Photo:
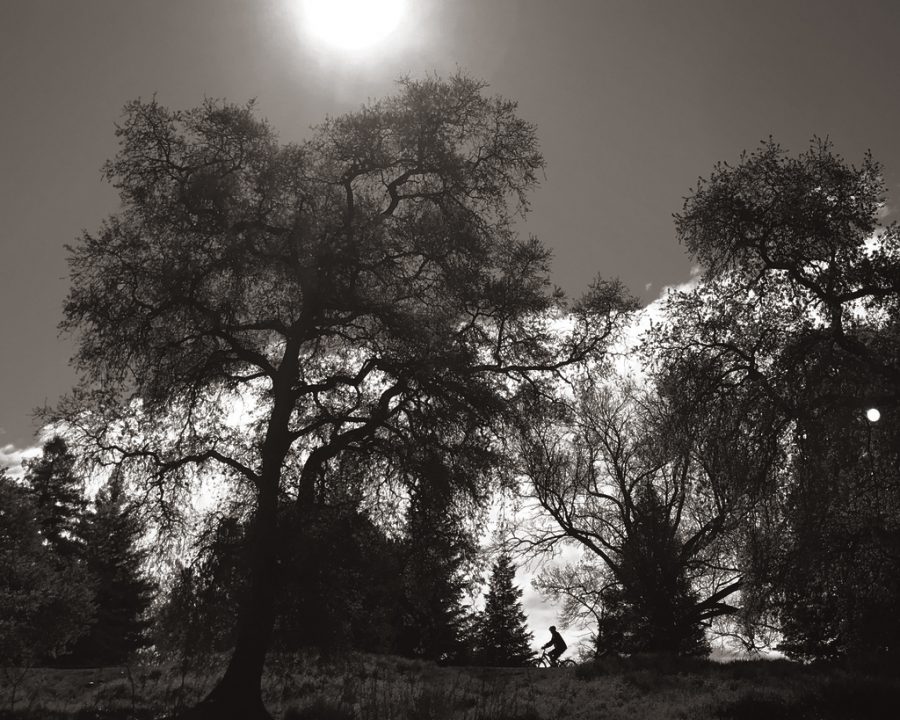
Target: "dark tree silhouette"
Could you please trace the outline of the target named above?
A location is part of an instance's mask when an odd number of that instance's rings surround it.
[[[154,631],[154,643],[161,652],[179,661],[184,668],[206,660],[211,654],[225,652],[234,646],[237,615],[241,595],[246,592],[248,571],[246,544],[247,529],[238,517],[216,516],[207,518],[196,542],[195,554],[186,562],[179,562],[158,610]]]
[[[604,611],[597,628],[597,650],[623,653],[646,652],[672,652],[683,655],[704,654],[710,650],[697,611],[699,599],[688,574],[688,566],[683,559],[685,548],[678,528],[658,492],[651,483],[643,483],[635,489],[632,525],[621,545],[615,579],[599,593]]]
[[[83,540],[80,535],[80,525],[87,506],[83,481],[74,473],[75,458],[63,437],[55,436],[44,443],[41,455],[26,464],[26,482],[34,498],[41,535],[59,557],[73,559],[83,555]]]
[[[459,416],[514,404],[521,383],[541,384],[554,370],[603,350],[621,312],[631,307],[617,283],[597,283],[583,300],[570,305],[548,282],[548,252],[534,239],[520,240],[513,231],[512,217],[527,210],[527,198],[543,165],[533,126],[517,117],[515,103],[486,95],[482,83],[458,75],[447,80],[401,81],[399,94],[321,124],[307,143],[283,145],[251,108],[210,101],[191,111],[171,111],[155,101],[129,103],[117,132],[121,149],[105,170],[120,194],[123,209],[71,248],[71,284],[62,327],[79,337],[75,361],[86,381],[47,418],[64,422],[88,459],[116,464],[153,490],[163,522],[170,519],[202,474],[218,476],[252,499],[248,589],[240,608],[235,649],[223,678],[191,716],[222,718],[269,717],[261,701],[260,678],[275,619],[279,505],[285,501],[314,506],[321,479],[343,453],[404,433],[421,407],[443,404]],[[572,320],[566,333],[557,332],[552,321],[565,312]]]
[[[454,485],[449,469],[436,458],[430,458],[419,470],[416,484],[412,491],[407,517],[406,535],[402,549],[402,597],[403,609],[399,649],[402,653],[431,660],[456,661],[466,654],[464,633],[465,611],[462,602],[466,586],[463,574],[467,562],[473,558],[476,548],[474,542],[466,533],[454,502]]]
[[[527,630],[526,619],[521,602],[522,590],[514,585],[515,568],[508,554],[502,553],[493,566],[486,597],[485,607],[480,616],[477,627],[478,633],[478,643],[477,660],[485,665],[518,667],[529,666],[534,662],[535,654],[531,646],[533,635]]]
[[[692,653],[704,650],[703,631],[714,619],[737,612],[733,599],[743,583],[732,541],[769,487],[780,457],[777,428],[770,435],[749,433],[742,425],[744,408],[734,404],[712,404],[705,407],[718,428],[715,433],[697,434],[697,426],[649,386],[641,391],[632,385],[600,380],[583,382],[573,405],[558,400],[556,412],[546,412],[547,421],[529,426],[523,437],[523,459],[535,498],[548,517],[520,541],[539,551],[563,542],[575,543],[585,550],[588,561],[572,567],[546,569],[537,582],[551,596],[564,599],[564,619],[588,619],[597,622],[600,644],[626,652],[641,650]]]
[[[318,506],[312,509],[289,511],[282,526],[284,537],[280,555],[284,582],[278,605],[276,628],[276,648],[289,651],[314,645],[325,652],[350,648],[370,652],[397,652],[396,639],[399,633],[398,606],[402,599],[400,580],[402,552],[397,541],[388,538],[364,512],[352,507]]]
[[[896,570],[900,506],[896,414],[900,399],[900,228],[879,222],[886,189],[880,165],[867,154],[858,168],[837,155],[829,143],[814,139],[809,150],[793,158],[771,139],[733,165],[721,164],[691,192],[675,222],[679,238],[705,270],[696,290],[669,295],[665,321],[655,339],[659,356],[677,378],[704,375],[724,398],[754,396],[758,408],[769,407],[747,424],[783,424],[791,430],[781,441],[791,462],[770,502],[748,525],[742,554],[749,579],[744,592],[756,621],[784,633],[787,650],[806,657],[844,655],[865,650],[883,653],[899,632],[884,613],[885,606],[898,603]],[[883,421],[876,427],[865,419],[866,408],[879,407]]]
[[[155,585],[145,574],[144,565],[148,552],[140,547],[146,528],[137,514],[137,507],[126,499],[120,478],[116,475],[97,493],[93,508],[82,520],[80,534],[84,542],[84,563],[94,589],[95,614],[91,628],[74,646],[66,661],[78,665],[114,665],[126,662],[134,651],[148,644],[146,612],[153,599]]]
[[[38,518],[41,512],[34,503],[34,494],[8,477],[5,469],[0,469],[0,650],[5,666],[27,669],[34,664],[63,655],[87,629],[93,613],[92,587],[83,569],[74,558],[56,555],[52,545],[45,541]]]

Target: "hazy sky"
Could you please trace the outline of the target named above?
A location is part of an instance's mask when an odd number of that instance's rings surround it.
[[[207,96],[243,101],[252,97],[285,139],[302,139],[312,124],[392,91],[393,81],[402,74],[451,73],[458,67],[489,82],[493,91],[519,101],[522,116],[536,123],[549,167],[523,231],[536,234],[555,250],[555,280],[574,295],[596,274],[617,275],[645,301],[654,299],[662,286],[686,280],[691,266],[674,238],[671,217],[698,176],[707,174],[717,160],[730,160],[771,134],[792,150],[803,150],[812,135],[829,135],[843,155],[856,161],[868,147],[886,165],[888,184],[896,189],[900,177],[899,2],[623,1],[407,0],[414,9],[387,43],[353,56],[326,48],[304,33],[298,0],[80,0],[76,1],[0,0],[0,388],[0,462],[34,441],[31,409],[56,398],[73,384],[69,342],[56,336],[66,284],[66,244],[116,209],[117,197],[100,178],[100,165],[115,152],[114,125],[126,100],[155,95],[173,108],[194,106]]]

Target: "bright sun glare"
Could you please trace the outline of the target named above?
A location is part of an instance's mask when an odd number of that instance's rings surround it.
[[[406,8],[406,0],[303,0],[302,5],[304,24],[308,33],[313,37],[324,43],[345,51],[356,52],[368,49],[375,45],[395,31],[403,18]]]

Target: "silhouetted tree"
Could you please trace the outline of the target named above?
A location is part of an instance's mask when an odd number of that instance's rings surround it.
[[[569,306],[548,281],[549,252],[534,239],[520,240],[513,231],[512,217],[527,210],[527,197],[543,164],[533,126],[517,117],[515,103],[484,95],[484,84],[459,75],[446,80],[401,81],[399,94],[323,123],[306,143],[283,145],[251,108],[211,101],[189,111],[171,111],[155,101],[129,103],[118,130],[120,149],[105,171],[121,195],[122,209],[93,234],[85,234],[71,252],[71,283],[63,327],[79,336],[75,360],[86,382],[47,419],[60,421],[98,461],[117,463],[151,488],[163,509],[170,513],[203,472],[244,488],[251,499],[248,588],[240,609],[235,650],[223,677],[192,715],[198,717],[267,718],[258,687],[275,620],[279,505],[286,500],[313,506],[321,476],[344,452],[403,430],[416,404],[452,399],[457,415],[512,403],[522,383],[542,384],[558,367],[602,352],[621,312],[631,307],[617,283],[596,283],[586,298]],[[571,320],[564,333],[552,322],[564,312]],[[248,411],[238,420],[233,409],[239,401]]]
[[[709,649],[696,609],[699,604],[698,593],[693,588],[683,556],[685,549],[681,534],[655,488],[648,482],[636,488],[631,525],[621,545],[614,580],[599,593],[604,610],[597,632],[597,651],[611,650],[622,653],[647,652],[673,652],[684,655],[708,653]]]
[[[790,426],[782,444],[791,462],[769,507],[749,525],[743,554],[749,579],[745,593],[762,623],[775,623],[785,636],[785,648],[806,658],[885,650],[884,638],[898,636],[896,627],[873,632],[885,606],[899,602],[895,576],[899,505],[895,422],[873,429],[862,414],[873,405],[888,419],[900,405],[900,335],[896,318],[900,312],[900,231],[895,223],[884,227],[878,219],[886,197],[881,166],[867,154],[858,168],[845,162],[827,142],[815,140],[808,151],[793,158],[771,140],[733,166],[721,163],[689,196],[675,222],[679,237],[705,272],[694,291],[670,294],[656,341],[661,360],[683,379],[703,368],[725,396],[755,396],[757,406],[771,409],[755,419]]]
[[[412,489],[407,517],[406,535],[402,548],[403,615],[401,620],[400,651],[405,654],[433,660],[454,661],[468,653],[464,646],[465,636],[463,629],[466,613],[462,602],[466,585],[464,574],[466,563],[475,554],[475,544],[465,531],[462,520],[454,503],[454,485],[450,471],[439,459],[432,457],[427,459],[419,471],[416,484]]]
[[[284,585],[279,598],[276,627],[278,649],[291,650],[312,646],[328,651],[334,649],[352,649],[380,653],[397,652],[397,639],[400,632],[399,606],[403,600],[401,584],[402,554],[400,543],[387,537],[364,512],[352,507],[322,506],[312,508],[288,510],[281,528],[285,536],[279,556]]]
[[[895,481],[900,438],[895,427],[866,427],[868,421],[856,410],[838,407],[804,424],[804,436],[797,437],[791,484],[776,527],[769,530],[767,551],[749,557],[748,570],[763,594],[761,609],[768,611],[781,636],[780,647],[793,657],[864,660],[878,665],[899,660],[900,620],[892,610],[900,600],[900,492]]]
[[[78,558],[83,552],[83,541],[79,534],[82,518],[87,506],[83,481],[75,474],[75,458],[62,436],[55,436],[43,444],[41,455],[25,464],[26,482],[34,498],[41,535],[50,546],[53,552],[62,558]]]
[[[5,666],[26,668],[65,653],[86,630],[93,614],[92,588],[81,566],[72,558],[55,554],[53,546],[45,541],[38,518],[42,515],[31,491],[13,481],[4,469],[0,469],[0,655]]]
[[[155,586],[145,573],[144,567],[147,551],[140,546],[146,528],[137,515],[137,507],[125,497],[120,477],[115,476],[97,493],[92,511],[85,516],[81,524],[80,535],[84,542],[84,564],[94,588],[95,615],[89,631],[76,643],[67,659],[71,664],[88,665],[112,665],[126,662],[134,651],[148,644],[146,612],[152,601]]]
[[[536,500],[548,516],[524,542],[537,549],[563,542],[576,543],[586,552],[588,561],[559,570],[548,569],[538,577],[538,585],[554,597],[563,599],[566,620],[591,619],[598,623],[599,641],[628,653],[640,649],[690,654],[704,650],[703,629],[717,618],[737,613],[734,601],[743,581],[732,541],[769,487],[779,459],[778,427],[766,429],[769,434],[755,434],[742,427],[744,408],[731,403],[706,406],[717,424],[717,430],[704,435],[649,384],[641,391],[632,385],[597,380],[581,382],[574,404],[557,401],[558,412],[546,412],[546,420],[527,429],[523,441],[523,461]]]
[[[477,658],[480,663],[490,666],[504,666],[519,667],[532,665],[535,655],[531,645],[534,636],[527,630],[526,617],[521,604],[522,590],[514,585],[515,568],[508,554],[502,553],[493,566],[486,596],[485,607],[479,618],[478,629],[478,647]]]

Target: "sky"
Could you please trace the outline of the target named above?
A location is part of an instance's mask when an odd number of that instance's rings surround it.
[[[117,151],[113,128],[126,101],[154,96],[168,107],[191,108],[208,96],[242,102],[252,98],[284,140],[303,140],[312,125],[392,92],[399,76],[448,75],[460,69],[489,83],[491,91],[518,101],[521,115],[536,124],[548,168],[520,231],[536,235],[554,251],[554,281],[575,296],[598,274],[618,277],[646,304],[658,297],[661,288],[688,280],[692,265],[675,238],[672,217],[699,176],[707,176],[717,161],[733,161],[771,135],[794,153],[804,150],[812,136],[828,136],[847,159],[858,162],[867,148],[885,165],[890,203],[900,197],[900,93],[898,89],[900,5],[897,1],[699,0],[410,0],[398,26],[384,41],[356,51],[334,48],[312,34],[300,0],[0,0],[0,315],[0,463],[16,463],[35,443],[34,407],[53,402],[77,380],[68,364],[73,342],[56,332],[67,287],[66,246],[118,208],[116,194],[101,178],[100,166]]]

